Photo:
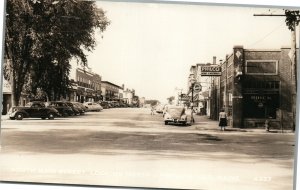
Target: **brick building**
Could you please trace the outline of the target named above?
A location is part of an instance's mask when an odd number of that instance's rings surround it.
[[[289,129],[293,127],[293,111],[295,104],[292,97],[296,97],[295,88],[294,71],[289,56],[290,48],[284,48],[272,50],[245,49],[241,46],[235,46],[232,53],[227,56],[225,60],[221,62],[222,74],[220,77],[214,77],[211,93],[211,97],[212,118],[217,119],[220,109],[224,108],[228,115],[229,125],[233,127],[262,127],[266,119],[272,120],[272,125]]]
[[[70,90],[69,99],[72,101],[82,102],[95,101],[99,101],[101,98],[101,76],[89,70],[88,71],[80,68],[75,69],[75,75],[73,78],[72,88]]]
[[[121,89],[123,89],[123,85],[122,87],[110,82],[106,81],[102,81],[101,85],[101,89],[103,96],[103,101],[119,101],[121,100],[123,96],[120,92]]]

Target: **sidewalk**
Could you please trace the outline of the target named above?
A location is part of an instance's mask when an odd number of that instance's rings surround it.
[[[215,120],[209,119],[208,116],[204,115],[194,115],[195,122],[193,125],[196,129],[200,130],[215,131],[220,131],[219,125],[218,127],[219,122]],[[263,128],[251,128],[247,127],[243,128],[234,128],[230,126],[226,126],[226,131],[231,132],[246,132],[265,133],[295,133],[291,130],[283,130],[283,132],[279,129],[270,129],[270,131],[268,132]]]
[[[9,116],[7,115],[1,115],[1,121],[5,120],[9,120]]]

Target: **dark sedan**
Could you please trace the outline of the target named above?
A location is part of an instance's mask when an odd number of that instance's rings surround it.
[[[68,116],[74,115],[74,111],[64,102],[60,101],[49,101],[51,102],[47,102],[48,106],[48,107],[52,107],[58,110],[61,115],[65,117]]]
[[[54,108],[50,107],[46,107],[45,103],[43,102],[30,102],[23,107],[13,107],[9,110],[8,114],[11,120],[21,120],[24,118],[40,118],[44,119],[48,118],[49,119],[53,119],[58,116],[60,116],[60,113]]]

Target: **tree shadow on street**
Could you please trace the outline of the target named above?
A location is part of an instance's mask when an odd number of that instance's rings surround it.
[[[249,135],[238,137],[229,135],[216,135],[197,133],[155,132],[110,132],[73,129],[55,129],[46,131],[17,131],[7,130],[2,133],[2,153],[15,153],[24,152],[32,154],[80,154],[103,155],[113,155],[117,156],[125,154],[144,155],[156,155],[159,159],[167,158],[198,159],[196,158],[216,160],[229,159],[235,161],[241,161],[240,158],[268,160],[271,162],[275,160],[281,160],[283,165],[290,167],[287,163],[294,157],[294,142],[287,137],[283,141],[275,140],[273,135],[271,136],[267,135],[265,138],[253,139],[253,136]],[[211,154],[215,154],[217,156],[210,157]]]

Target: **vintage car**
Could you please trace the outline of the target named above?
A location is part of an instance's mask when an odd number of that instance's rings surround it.
[[[60,114],[60,115],[65,117],[68,116],[74,115],[74,112],[71,107],[66,104],[65,102],[59,101],[49,101],[51,102],[47,102],[46,105],[48,107],[52,107],[56,109]]]
[[[11,120],[18,119],[16,120],[21,120],[24,118],[40,118],[44,119],[48,118],[49,119],[53,119],[58,116],[60,116],[60,113],[54,108],[50,107],[46,107],[45,103],[43,102],[29,102],[23,107],[13,107],[9,110],[8,114]]]
[[[155,106],[155,110],[157,113],[161,113],[162,115],[164,107],[164,106],[160,104]]]
[[[98,103],[105,109],[109,109],[110,107],[109,102],[105,101],[102,101]]]
[[[77,108],[80,113],[80,115],[84,114],[87,110],[87,109],[82,103],[78,102],[70,102],[74,105],[73,106]]]
[[[185,108],[180,106],[167,106],[165,110],[164,117],[164,121],[166,126],[167,125],[171,123],[174,124],[180,124],[185,125],[190,124],[190,120],[188,116],[185,112]]]
[[[80,115],[81,113],[81,108],[80,108],[76,105],[71,102],[63,102],[65,103],[71,108],[74,114],[72,115]]]
[[[87,108],[87,111],[99,111],[103,110],[103,108],[100,104],[93,102],[86,102],[82,104]]]

